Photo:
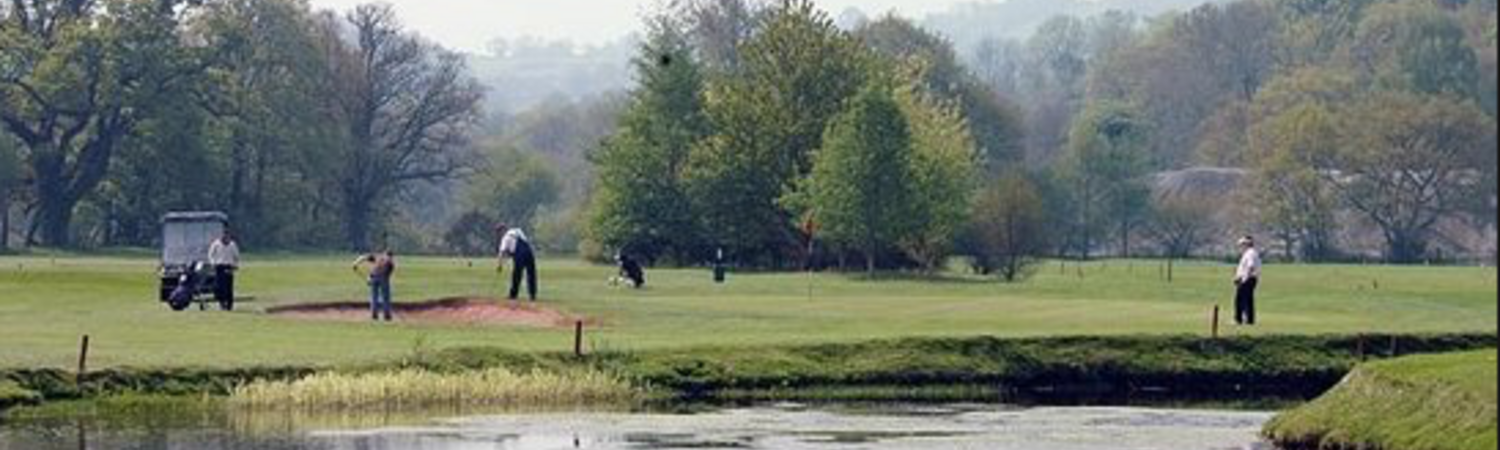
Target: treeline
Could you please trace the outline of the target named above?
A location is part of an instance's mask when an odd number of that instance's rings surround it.
[[[1149,21],[1124,13],[1050,20],[1027,42],[993,39],[978,45],[965,66],[947,41],[900,18],[886,17],[841,30],[810,3],[705,0],[653,19],[650,35],[635,62],[638,84],[616,133],[592,156],[600,173],[586,232],[599,256],[619,252],[681,263],[702,262],[721,249],[740,264],[765,267],[828,266],[937,268],[953,254],[969,256],[978,270],[1018,278],[1040,256],[1154,255],[1195,256],[1238,234],[1268,234],[1291,257],[1315,261],[1342,258],[1339,227],[1377,228],[1388,260],[1409,263],[1433,256],[1439,226],[1456,223],[1480,231],[1493,230],[1495,214],[1495,6],[1493,1],[1251,0],[1202,7]]]
[[[344,14],[313,10],[302,0],[53,0],[0,3],[0,218],[0,245],[8,238],[12,204],[24,211],[24,244],[63,247],[153,245],[159,238],[159,217],[168,210],[213,209],[228,211],[241,238],[254,248],[364,248],[384,242],[394,218],[406,213],[396,206],[405,196],[420,195],[422,184],[452,179],[481,169],[486,158],[471,145],[483,90],[470,76],[462,58],[405,30],[389,6],[364,5]]]
[[[1067,190],[1091,190],[1099,184],[1065,174],[1080,167],[1080,151],[1088,147],[1086,127],[1104,112],[1141,131],[1124,145],[1123,169],[1103,179],[1138,180],[1141,174],[1154,173],[1150,197],[1127,194],[1100,203],[1112,206],[1114,244],[1095,242],[1105,224],[1088,216],[1101,209],[1084,202],[1046,202],[1062,209],[1054,214],[1075,219],[1060,224],[1067,253],[1085,255],[1091,250],[1128,254],[1132,239],[1155,244],[1162,253],[1186,254],[1206,248],[1207,237],[1254,232],[1269,238],[1278,255],[1308,261],[1341,260],[1377,252],[1391,262],[1413,262],[1458,253],[1493,260],[1495,223],[1496,3],[1492,0],[1243,0],[1221,4],[1207,4],[1179,14],[1147,19],[1124,13],[1107,13],[1087,18],[1060,17],[1047,22],[1027,41],[993,38],[978,43],[968,59],[981,79],[1024,109],[1027,165],[1056,174]],[[1137,180],[1117,187],[1142,192]]]

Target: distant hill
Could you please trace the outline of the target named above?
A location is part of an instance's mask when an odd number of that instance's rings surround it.
[[[961,49],[968,49],[984,38],[989,36],[1016,39],[1026,39],[1043,23],[1049,19],[1062,15],[1086,17],[1113,10],[1132,12],[1145,17],[1150,17],[1174,11],[1184,11],[1205,3],[1226,3],[1228,0],[1007,0],[1002,2],[986,1],[959,4],[945,12],[931,14],[922,21],[924,26],[949,38]]]
[[[503,55],[483,54],[467,54],[471,72],[488,90],[484,106],[487,114],[512,114],[528,110],[549,98],[560,98],[575,101],[596,97],[602,94],[629,89],[633,75],[628,62],[635,52],[637,39],[628,36],[604,47],[580,48],[566,42],[532,43],[528,46],[512,44]]]

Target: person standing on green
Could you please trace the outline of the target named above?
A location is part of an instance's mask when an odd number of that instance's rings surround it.
[[[524,232],[518,228],[510,228],[504,224],[496,226],[496,233],[501,236],[501,240],[498,251],[498,265],[497,270],[503,270],[505,259],[513,259],[514,265],[508,299],[513,301],[518,298],[520,285],[524,274],[530,301],[534,303],[537,298],[537,272],[535,252],[532,245]]]
[[[389,250],[363,255],[356,259],[352,267],[355,272],[359,272],[362,266],[368,266],[368,282],[371,292],[370,301],[372,320],[379,321],[383,317],[386,322],[392,321],[392,294],[391,283],[395,268],[395,257],[393,252]]]

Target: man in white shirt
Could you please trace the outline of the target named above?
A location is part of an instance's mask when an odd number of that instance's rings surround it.
[[[514,264],[508,299],[517,300],[524,272],[529,298],[532,302],[536,302],[537,292],[537,280],[535,252],[525,233],[518,228],[510,228],[506,225],[502,224],[496,227],[497,234],[502,235],[498,251],[498,265],[497,270],[503,270],[504,261],[508,258],[514,260]]]
[[[209,264],[215,269],[215,297],[223,310],[232,310],[234,301],[234,275],[238,268],[240,260],[239,249],[231,233],[226,230],[221,237],[210,244],[208,255]]]
[[[1242,253],[1240,261],[1237,267],[1234,282],[1236,286],[1236,295],[1235,304],[1236,308],[1235,319],[1236,323],[1242,325],[1255,325],[1255,293],[1261,274],[1262,263],[1260,253],[1256,248],[1253,236],[1244,236],[1238,243]]]

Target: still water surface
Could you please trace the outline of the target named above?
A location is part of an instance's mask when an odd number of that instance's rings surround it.
[[[759,407],[717,409],[688,413],[567,413],[472,415],[468,416],[364,414],[331,420],[265,412],[210,414],[197,421],[133,421],[129,424],[91,420],[21,421],[0,426],[0,450],[177,449],[229,450],[250,449],[281,450],[569,450],[769,449],[792,450],[980,449],[987,450],[1270,450],[1256,435],[1271,414],[1255,412],[1118,408],[1018,408],[990,405],[811,406],[788,404]]]

